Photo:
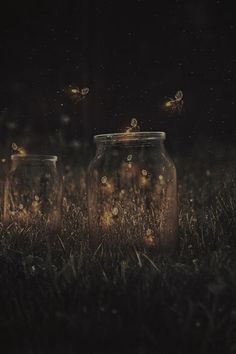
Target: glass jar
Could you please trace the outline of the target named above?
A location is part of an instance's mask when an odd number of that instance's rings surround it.
[[[173,162],[167,154],[164,146],[165,132],[134,132],[132,133],[119,133],[104,135],[98,135],[94,137],[97,148],[96,156],[91,162],[88,169],[88,201],[90,240],[91,247],[106,246],[110,247],[131,246],[140,250],[151,249],[161,253],[173,253],[177,247],[177,205],[176,170]]]
[[[45,227],[51,230],[58,230],[60,226],[62,197],[62,179],[57,167],[57,156],[47,155],[17,155],[11,155],[12,165],[6,180],[4,195],[4,222],[7,224],[14,222],[23,226],[35,225],[41,227]]]

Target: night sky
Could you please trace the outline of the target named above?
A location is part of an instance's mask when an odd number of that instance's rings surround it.
[[[0,126],[1,146],[5,146],[13,139],[21,142],[33,137],[40,144],[59,132],[66,140],[75,142],[80,139],[91,141],[92,135],[107,132],[117,132],[125,128],[133,117],[137,118],[143,130],[165,130],[171,139],[181,142],[186,146],[196,143],[200,139],[220,141],[233,143],[235,139],[236,81],[236,26],[233,1],[181,1],[154,1],[140,0],[132,1],[85,0],[83,1],[63,1],[43,3],[35,5],[31,2],[10,2],[1,9],[0,60]],[[178,90],[182,90],[184,95],[184,105],[181,114],[164,110],[164,103],[168,97],[173,98]],[[89,87],[90,91],[86,99],[77,103],[65,93],[68,86],[81,88]]]

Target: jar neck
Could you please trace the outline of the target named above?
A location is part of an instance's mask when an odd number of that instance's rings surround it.
[[[23,166],[27,167],[34,166],[41,166],[56,167],[56,161],[49,160],[29,159],[13,159],[11,164],[11,168],[14,169],[15,169],[19,166]]]
[[[138,142],[140,141],[132,141],[106,142],[96,142],[97,150],[98,153],[100,153],[111,150],[140,149],[153,149],[161,151],[165,151],[165,147],[163,138],[159,140],[147,141]]]

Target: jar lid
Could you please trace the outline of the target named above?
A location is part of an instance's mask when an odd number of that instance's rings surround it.
[[[56,162],[58,159],[59,158],[55,155],[46,155],[28,154],[15,154],[11,155],[11,160],[17,161],[16,160],[28,161],[32,160],[43,161],[49,161]]]
[[[132,132],[104,134],[96,135],[94,137],[94,141],[97,142],[108,142],[110,141],[115,142],[119,142],[126,141],[126,142],[130,141],[145,142],[157,140],[164,140],[166,136],[165,132],[154,131],[154,132],[145,131],[143,132]]]

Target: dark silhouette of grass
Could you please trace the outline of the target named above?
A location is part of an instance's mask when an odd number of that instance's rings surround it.
[[[205,156],[193,155],[189,158],[176,160],[179,178],[179,229],[180,247],[177,256],[173,259],[124,249],[111,253],[99,251],[94,255],[87,246],[87,222],[84,171],[67,172],[65,183],[64,217],[61,235],[46,235],[29,228],[21,229],[14,225],[0,231],[0,328],[1,348],[3,353],[144,353],[236,353],[236,255],[235,242],[236,220],[236,193],[235,170],[232,162],[233,154],[225,160],[225,155],[209,153]],[[49,255],[47,244],[51,244],[51,251]]]

